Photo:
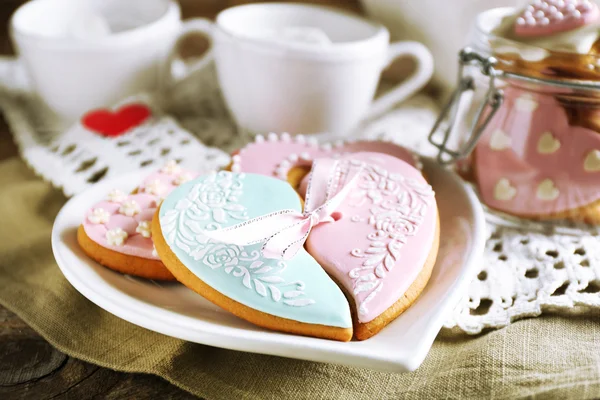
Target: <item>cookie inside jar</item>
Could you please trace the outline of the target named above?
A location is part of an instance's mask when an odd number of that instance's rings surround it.
[[[578,222],[600,225],[600,9],[597,3],[587,0],[535,0],[519,8],[498,8],[485,11],[478,16],[471,40],[472,49],[461,52],[461,64],[466,72],[459,82],[458,96],[452,98],[456,109],[460,109],[460,98],[466,91],[485,92],[485,97],[475,95],[468,112],[456,113],[451,125],[462,126],[465,133],[458,146],[462,151],[450,151],[447,146],[449,136],[456,130],[448,129],[443,143],[435,143],[442,153],[451,155],[466,179],[474,183],[483,202],[491,209],[505,214],[533,220]],[[481,73],[473,73],[469,67],[477,64]]]
[[[522,8],[496,8],[482,13],[478,18],[473,39],[478,47],[486,47],[499,61],[498,67],[505,71],[535,77],[579,80],[590,79],[595,80],[600,79],[600,9],[597,3],[591,0],[534,0]]]

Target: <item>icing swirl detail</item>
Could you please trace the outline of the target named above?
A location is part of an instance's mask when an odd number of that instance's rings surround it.
[[[183,252],[205,267],[214,270],[222,270],[224,274],[240,279],[243,286],[258,295],[292,307],[303,307],[315,304],[315,300],[305,297],[305,283],[301,281],[288,282],[280,275],[287,267],[287,263],[283,261],[270,260],[262,258],[259,251],[243,246],[219,242],[204,235],[204,231],[220,229],[222,224],[237,220],[243,221],[248,219],[246,207],[237,201],[243,195],[245,174],[222,171],[206,176],[201,182],[194,185],[186,196],[177,202],[174,207],[161,216],[161,226],[167,243]]]
[[[415,236],[434,197],[434,192],[429,185],[413,179],[408,179],[401,175],[392,173],[374,164],[367,164],[364,177],[350,196],[357,201],[352,205],[358,207],[369,201],[372,205],[368,222],[375,229],[368,237],[370,244],[366,250],[356,248],[351,251],[352,256],[364,259],[361,266],[353,269],[348,273],[353,282],[353,293],[356,297],[358,313],[363,315],[368,313],[368,305],[382,289],[384,284],[384,279],[401,257],[403,247],[411,236]],[[363,220],[358,216],[354,216],[351,221],[358,222]],[[367,292],[367,296],[360,300],[357,295]]]

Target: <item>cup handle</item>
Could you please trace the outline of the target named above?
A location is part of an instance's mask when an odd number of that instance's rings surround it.
[[[204,18],[196,18],[183,21],[182,27],[179,31],[165,62],[165,71],[163,75],[163,80],[162,89],[169,88],[173,84],[180,81],[194,72],[203,69],[214,59],[212,45],[214,26],[213,22]],[[200,58],[191,65],[187,67],[184,74],[178,76],[173,73],[173,65],[179,58],[178,54],[177,43],[185,36],[192,33],[200,33],[207,37],[211,41],[210,46]]]
[[[414,94],[426,85],[433,76],[434,68],[434,64],[433,57],[429,50],[421,43],[409,41],[391,43],[388,52],[388,58],[384,68],[390,65],[396,59],[401,56],[410,55],[418,62],[414,73],[387,93],[374,100],[364,119],[370,119],[379,116],[392,108],[397,104]]]

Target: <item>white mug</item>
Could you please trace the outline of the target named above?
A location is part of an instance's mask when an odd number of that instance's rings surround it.
[[[389,32],[383,25],[340,10],[314,5],[274,3],[242,5],[224,10],[218,15],[212,31],[213,51],[220,85],[229,108],[239,127],[252,133],[278,132],[347,134],[363,120],[380,115],[419,90],[429,81],[433,73],[433,60],[429,51],[418,42],[398,42],[389,44]],[[415,73],[387,93],[373,101],[382,70],[399,56],[412,56],[418,64]]]
[[[207,32],[207,23],[203,20],[181,21],[179,5],[175,1],[165,0],[33,0],[21,6],[12,17],[10,25],[12,38],[38,94],[60,116],[67,120],[74,120],[90,109],[109,105],[125,97],[141,92],[157,89],[172,78],[166,72],[171,70],[166,64],[172,61],[173,47],[180,36],[191,31]]]

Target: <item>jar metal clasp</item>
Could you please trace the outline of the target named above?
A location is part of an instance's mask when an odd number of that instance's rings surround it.
[[[438,149],[437,161],[443,165],[448,165],[468,156],[471,152],[487,126],[503,102],[503,92],[496,87],[496,78],[501,74],[495,67],[497,60],[493,57],[485,57],[469,48],[464,48],[459,54],[459,62],[458,85],[451,97],[442,110],[428,137],[429,142]],[[465,140],[459,149],[454,150],[449,147],[449,138],[457,125],[461,101],[466,93],[476,91],[475,78],[465,73],[466,66],[476,66],[484,76],[489,77],[489,86],[482,103],[478,108]],[[441,129],[442,125],[446,126]]]

